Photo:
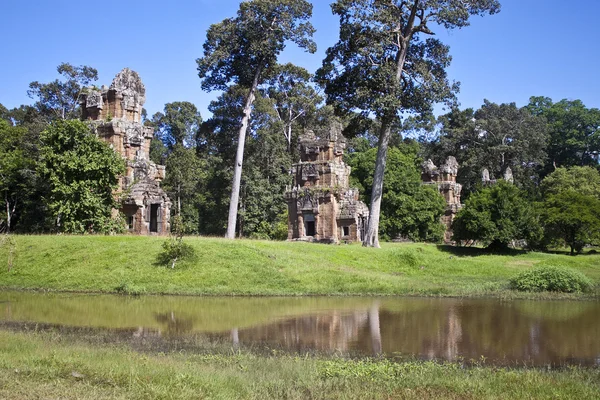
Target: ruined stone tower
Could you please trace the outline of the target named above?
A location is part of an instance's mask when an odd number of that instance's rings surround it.
[[[149,160],[150,145],[154,129],[142,125],[141,118],[142,108],[145,101],[145,88],[136,71],[124,68],[114,79],[110,87],[90,88],[81,97],[82,119],[90,122],[98,137],[105,141],[126,160],[126,175],[122,177],[118,194],[122,200],[121,210],[125,215],[130,232],[140,234],[168,234],[170,230],[170,209],[171,203],[167,195],[160,187],[160,183],[165,177],[165,167],[157,165]]]
[[[359,198],[358,189],[349,187],[350,167],[343,162],[343,157],[346,141],[342,134],[342,127],[340,123],[333,123],[327,131],[318,135],[308,130],[299,140],[301,159],[299,163],[292,165],[293,187],[287,189],[285,196],[288,206],[288,240],[302,240],[335,243],[342,241],[361,241],[368,218],[368,208]]]
[[[459,166],[455,157],[449,156],[441,167],[436,167],[434,163],[430,160],[423,163],[422,168],[422,179],[424,184],[435,185],[446,201],[447,207],[440,221],[445,225],[446,229],[444,236],[444,241],[448,243],[452,241],[452,234],[451,225],[457,213],[462,207],[460,198],[462,189],[462,185],[456,182]]]

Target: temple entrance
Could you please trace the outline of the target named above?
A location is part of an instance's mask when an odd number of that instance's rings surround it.
[[[304,216],[305,228],[305,236],[315,236],[316,234],[316,225],[314,215],[310,214],[308,214]]]
[[[160,204],[151,204],[150,207],[150,224],[149,229],[151,233],[157,233],[158,231],[158,215]]]

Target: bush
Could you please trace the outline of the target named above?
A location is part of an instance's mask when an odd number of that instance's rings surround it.
[[[527,291],[533,291],[537,292],[546,291],[571,293],[576,292],[586,292],[591,290],[593,284],[591,280],[579,271],[565,268],[547,266],[525,271],[514,277],[510,281],[510,286],[512,290]]]
[[[178,216],[173,219],[173,225],[174,233],[162,245],[163,250],[158,255],[157,260],[159,264],[169,266],[174,269],[177,261],[184,260],[192,260],[196,258],[195,250],[190,244],[183,242],[183,222],[182,217]]]

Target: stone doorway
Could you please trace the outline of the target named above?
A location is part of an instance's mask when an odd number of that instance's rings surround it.
[[[316,235],[316,224],[315,220],[314,215],[310,214],[306,214],[304,218],[305,226],[305,236],[310,237],[312,237]]]
[[[160,204],[151,204],[150,207],[150,229],[149,229],[151,233],[157,233],[158,231],[158,216]]]

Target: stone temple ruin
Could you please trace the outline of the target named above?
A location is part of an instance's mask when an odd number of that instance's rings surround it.
[[[444,214],[440,221],[445,225],[446,229],[444,236],[444,240],[447,244],[452,241],[452,234],[451,225],[457,213],[462,207],[460,196],[461,197],[462,185],[456,182],[459,166],[455,157],[449,156],[441,167],[438,168],[430,159],[422,164],[422,179],[424,184],[431,185],[436,185],[438,190],[442,195],[446,201],[447,207]]]
[[[120,188],[116,194],[122,198],[121,210],[125,215],[130,232],[138,234],[168,234],[170,230],[170,212],[171,202],[167,195],[160,187],[160,183],[165,177],[165,167],[157,165],[149,160],[150,144],[155,129],[142,125],[141,120],[142,108],[145,101],[145,88],[136,71],[124,68],[114,79],[110,87],[103,86],[99,89],[91,87],[81,97],[82,119],[90,122],[98,137],[105,141],[126,160],[126,175],[121,178]]]
[[[485,186],[490,186],[495,185],[498,181],[498,180],[490,178],[490,174],[488,169],[483,169],[482,172],[482,185]],[[509,167],[508,166],[503,175],[503,179],[507,182],[512,184],[514,183],[514,179],[512,171],[513,170]]]
[[[359,198],[358,189],[349,187],[350,167],[343,162],[343,157],[346,141],[342,134],[342,125],[337,122],[331,125],[328,131],[317,135],[312,131],[308,131],[299,138],[300,162],[292,166],[293,187],[287,189],[285,195],[288,206],[288,240],[300,240],[336,243],[343,241],[361,241],[367,224],[369,212],[367,207]]]

